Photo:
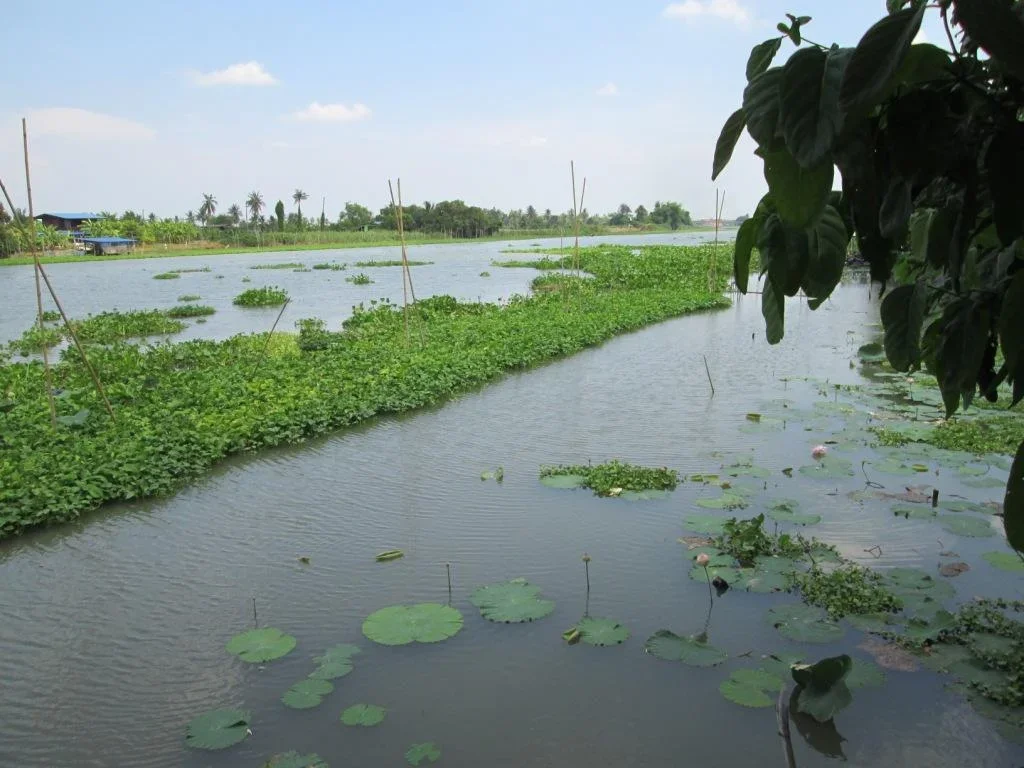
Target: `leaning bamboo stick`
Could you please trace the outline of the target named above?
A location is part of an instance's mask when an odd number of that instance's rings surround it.
[[[408,295],[406,270],[407,268],[404,243],[403,226],[401,209],[396,206],[394,191],[389,178],[388,183],[392,204],[392,208],[396,218],[396,224],[402,245],[401,249],[402,261],[403,293],[403,314],[404,330],[406,347],[409,343]]]

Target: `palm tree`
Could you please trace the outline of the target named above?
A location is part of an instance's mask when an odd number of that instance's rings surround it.
[[[298,217],[300,228],[303,223],[301,208],[301,202],[308,199],[308,194],[300,189],[296,189],[293,194],[293,200],[296,204],[298,209]]]
[[[191,209],[187,212],[186,217],[187,221],[191,224],[195,224],[195,214]]]
[[[203,222],[204,226],[208,226],[210,218],[216,213],[217,201],[213,194],[202,193],[203,201],[198,211],[199,217]]]
[[[232,204],[229,208],[227,213],[232,222],[233,226],[237,226],[240,222],[242,218],[241,208],[236,204]]]
[[[248,195],[245,205],[250,212],[250,217],[253,224],[258,222],[261,211],[266,207],[261,193],[257,191],[253,191]]]

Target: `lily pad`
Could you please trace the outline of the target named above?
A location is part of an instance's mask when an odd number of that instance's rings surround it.
[[[849,624],[859,631],[873,633],[886,633],[898,631],[899,623],[892,614],[884,612],[873,612],[862,614],[849,614],[845,618]]]
[[[281,701],[286,706],[293,709],[306,709],[313,708],[322,703],[323,697],[334,690],[333,684],[325,679],[307,678],[296,683],[282,696]]]
[[[996,531],[987,520],[973,517],[940,515],[939,519],[946,531],[963,537],[982,538],[996,536]]]
[[[784,682],[782,679],[772,672],[762,668],[758,669],[749,669],[744,668],[733,671],[731,678],[738,682],[756,687],[763,690],[775,692],[776,693],[782,689]]]
[[[250,734],[249,726],[251,715],[248,711],[239,709],[217,709],[198,716],[191,720],[186,727],[186,745],[193,748],[211,750],[223,749],[241,742]]]
[[[801,525],[812,525],[821,522],[821,516],[816,514],[802,513],[798,512],[799,503],[797,501],[785,499],[776,501],[766,513],[767,517],[777,521]]]
[[[995,568],[1005,571],[1014,572],[1020,572],[1024,571],[1024,560],[1017,553],[1005,552],[990,552],[982,554],[982,557]]]
[[[987,476],[969,477],[962,481],[963,485],[968,487],[981,489],[990,488],[1005,488],[1006,482],[997,478],[985,475]]]
[[[690,515],[684,519],[684,524],[687,529],[695,531],[699,533],[714,535],[720,534],[724,532],[724,525],[729,518],[713,515]]]
[[[813,606],[801,604],[787,604],[774,607],[767,612],[766,618],[784,637],[801,642],[827,643],[840,639],[844,633],[843,627],[829,619],[824,611]]]
[[[733,677],[720,683],[719,690],[726,699],[742,706],[753,708],[765,708],[773,706],[776,701],[764,690],[756,686],[742,682]]]
[[[841,457],[827,456],[816,464],[803,466],[798,469],[805,476],[818,479],[835,479],[853,476],[852,462]]]
[[[435,763],[441,756],[441,750],[435,743],[432,742],[412,744],[405,754],[405,758],[408,763],[413,766],[417,766],[424,763]]]
[[[576,626],[580,633],[580,639],[585,643],[596,646],[609,646],[623,643],[630,635],[628,629],[623,625],[611,619],[598,617],[583,617]]]
[[[921,470],[917,470],[912,466],[890,459],[878,462],[870,462],[870,465],[873,470],[881,473],[900,476],[910,476],[915,474],[919,471],[927,471],[927,467]]]
[[[668,630],[659,630],[647,640],[644,648],[645,652],[667,661],[679,661],[690,666],[703,667],[710,667],[724,662],[728,657],[727,653],[694,637],[686,637],[680,636]]]
[[[238,656],[244,661],[251,663],[263,663],[283,657],[292,651],[296,645],[296,639],[278,629],[269,628],[253,629],[235,636],[226,645],[227,651]]]
[[[772,472],[764,468],[756,466],[752,462],[744,461],[738,461],[733,464],[722,468],[723,473],[733,477],[745,477],[761,479],[766,479],[772,477]]]
[[[845,679],[847,686],[852,690],[864,687],[880,687],[886,682],[886,676],[881,667],[874,663],[864,659],[854,658],[851,669]]]
[[[540,483],[550,488],[563,489],[575,489],[582,488],[586,481],[586,477],[579,475],[547,475],[540,478]]]
[[[386,714],[386,709],[380,706],[371,704],[356,704],[345,709],[342,713],[340,718],[342,723],[348,726],[357,726],[370,727],[375,726],[384,721]]]
[[[711,509],[720,509],[727,510],[744,508],[749,505],[745,497],[736,493],[725,492],[716,497],[708,497],[697,499],[696,504],[701,507]]]
[[[907,519],[928,519],[935,518],[937,514],[936,510],[927,505],[897,505],[892,508],[893,515]]]
[[[306,755],[302,755],[295,751],[291,751],[286,753],[282,753],[272,756],[263,766],[263,768],[328,768],[328,764],[321,758],[317,754],[313,753]]]
[[[313,679],[332,680],[343,677],[351,672],[353,667],[352,656],[362,652],[358,646],[350,644],[340,644],[327,649],[323,655],[314,659],[318,664],[317,669],[308,676]]]
[[[480,609],[482,617],[494,622],[517,623],[532,621],[548,616],[554,609],[555,602],[539,598],[540,588],[531,584],[524,579],[520,578],[478,588],[471,594],[470,601]]]
[[[957,472],[962,475],[973,476],[982,476],[987,474],[990,469],[990,466],[986,464],[980,464],[966,463],[957,466]]]
[[[763,594],[786,591],[792,587],[793,578],[785,572],[770,570],[753,569],[744,569],[740,571],[740,578],[738,586],[751,592]]]
[[[382,645],[405,645],[413,642],[430,643],[443,641],[457,634],[463,628],[463,617],[459,611],[449,606],[433,603],[422,603],[413,605],[399,605],[386,607],[373,613],[363,622],[362,631],[367,638]]]
[[[983,511],[983,505],[960,499],[943,499],[937,505],[947,511],[958,512],[970,511],[979,512]]]
[[[708,565],[706,571],[704,567],[695,564],[691,569],[689,573],[690,578],[694,581],[706,583],[709,579],[713,580],[717,577],[722,579],[731,586],[737,585],[743,580],[743,576],[739,568],[727,566],[718,566]]]
[[[942,632],[952,629],[956,626],[956,618],[946,610],[939,610],[930,619],[912,618],[908,621],[903,636],[920,642],[937,640]]]

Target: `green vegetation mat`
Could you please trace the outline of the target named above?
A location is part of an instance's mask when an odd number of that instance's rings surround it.
[[[303,440],[380,414],[401,412],[438,402],[514,370],[521,370],[659,321],[690,312],[726,306],[724,279],[709,291],[707,277],[712,247],[644,247],[603,246],[580,251],[580,267],[594,277],[529,297],[515,297],[505,305],[462,303],[444,295],[420,302],[407,341],[401,308],[386,303],[358,309],[341,333],[326,333],[318,349],[303,352],[292,336],[277,335],[260,361],[267,334],[242,335],[226,340],[159,344],[146,351],[124,343],[95,348],[90,354],[110,398],[117,420],[110,420],[93,389],[87,370],[71,355],[52,367],[59,415],[72,417],[55,432],[50,428],[41,362],[0,364],[0,389],[5,406],[0,412],[0,537],[36,525],[73,519],[105,502],[164,494],[197,477],[227,455]]]

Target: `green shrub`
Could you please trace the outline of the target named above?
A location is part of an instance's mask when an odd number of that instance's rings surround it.
[[[52,322],[61,320],[61,316],[58,310],[47,310],[42,313],[42,320],[45,322]]]
[[[233,303],[238,306],[249,307],[280,306],[288,300],[288,295],[285,290],[277,287],[261,287],[263,288],[248,289],[234,298]]]
[[[316,318],[307,318],[296,321],[296,326],[299,330],[298,343],[299,349],[303,351],[313,351],[325,349],[330,345],[333,335],[327,331],[323,320]]]

